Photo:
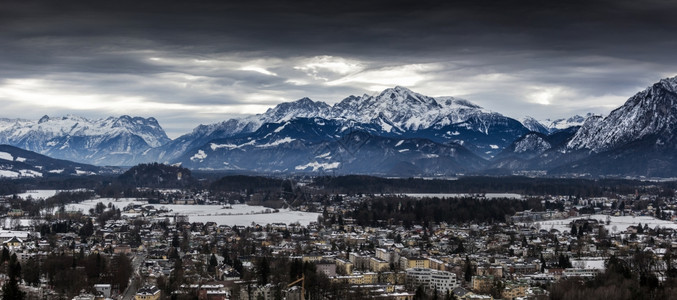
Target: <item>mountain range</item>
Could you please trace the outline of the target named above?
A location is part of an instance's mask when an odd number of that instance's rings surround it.
[[[662,80],[633,96],[623,105],[604,117],[590,114],[563,119],[539,121],[529,116],[518,120],[483,108],[466,100],[452,97],[427,97],[403,87],[390,88],[374,95],[350,96],[332,105],[306,98],[277,105],[264,113],[197,127],[191,132],[170,141],[156,119],[124,116],[92,120],[76,116],[44,117],[37,121],[14,119],[0,119],[0,144],[7,144],[56,158],[97,165],[130,165],[147,162],[179,163],[190,169],[215,170],[244,170],[270,173],[285,172],[317,173],[322,172],[371,174],[393,176],[425,176],[465,174],[539,172],[543,174],[569,176],[642,176],[669,177],[677,174],[677,131],[677,77]]]

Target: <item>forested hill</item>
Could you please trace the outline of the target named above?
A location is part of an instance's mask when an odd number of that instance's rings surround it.
[[[166,188],[181,187],[190,187],[194,182],[192,175],[190,170],[177,166],[154,163],[150,164],[140,164],[133,167],[121,175],[118,178],[121,183],[127,185],[132,185],[138,187],[162,187]]]
[[[584,196],[601,196],[613,194],[632,194],[637,191],[674,189],[675,183],[656,183],[631,180],[608,179],[600,180],[549,178],[533,178],[513,176],[509,177],[462,177],[456,180],[411,178],[405,179],[392,179],[379,177],[351,175],[334,177],[328,176],[315,178],[313,185],[330,193],[341,193],[345,194],[364,193],[382,194],[395,193],[489,193],[493,192],[526,194],[531,195],[561,195]]]

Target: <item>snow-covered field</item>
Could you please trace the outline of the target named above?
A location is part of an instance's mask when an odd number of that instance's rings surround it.
[[[72,190],[30,190],[24,193],[17,194],[17,197],[24,199],[28,198],[28,196],[30,196],[35,200],[43,199],[43,200],[53,196],[61,192],[69,192],[86,191],[86,189],[74,189]],[[8,196],[12,196],[10,195],[5,195]]]
[[[677,223],[670,221],[661,220],[650,216],[618,216],[596,215],[592,215],[588,216],[583,216],[565,219],[534,222],[533,225],[539,225],[541,229],[549,230],[554,228],[561,232],[565,231],[570,232],[570,222],[577,219],[595,219],[605,224],[605,228],[611,233],[618,233],[626,230],[628,226],[640,224],[644,225],[648,225],[648,227],[653,229],[657,226],[660,228],[670,228],[677,229]],[[607,216],[610,221],[608,225],[606,224]]]
[[[189,222],[207,222],[211,221],[221,225],[236,225],[249,226],[253,223],[262,225],[276,223],[283,223],[288,224],[297,222],[300,224],[305,226],[312,222],[317,221],[319,213],[302,212],[298,211],[293,211],[286,209],[282,209],[276,213],[262,214],[240,215],[189,215]]]
[[[36,200],[41,199],[46,199],[55,195],[60,191],[58,190],[31,190],[24,193],[18,194],[17,195],[17,196],[23,199],[25,199],[29,196]]]
[[[441,198],[461,198],[466,197],[477,196],[477,194],[453,193],[405,193],[404,195],[409,197],[418,198],[430,198],[434,197]],[[490,199],[507,198],[521,200],[523,195],[518,194],[510,193],[485,193],[483,198]]]
[[[286,209],[281,209],[275,213],[273,209],[261,206],[251,206],[243,204],[227,206],[231,208],[226,208],[220,205],[184,205],[162,204],[152,204],[157,209],[164,208],[170,211],[166,216],[172,216],[176,214],[184,215],[188,216],[189,222],[206,222],[213,221],[220,225],[242,225],[246,226],[254,223],[263,225],[274,223],[283,223],[288,224],[298,222],[303,225],[307,225],[311,222],[316,221],[320,214],[316,213],[293,211]],[[107,206],[110,203],[118,208],[122,209],[131,204],[136,204],[147,205],[147,201],[127,198],[118,199],[106,198],[89,200],[76,204],[67,205],[67,210],[82,211],[83,214],[89,214],[89,209],[95,207],[100,202]]]

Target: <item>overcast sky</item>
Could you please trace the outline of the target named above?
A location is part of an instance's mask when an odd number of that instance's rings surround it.
[[[340,1],[180,1],[26,1],[3,0],[0,6],[0,117],[36,119],[43,115],[57,116],[71,114],[94,118],[122,114],[157,118],[172,139],[198,125],[218,122],[240,114],[260,113],[278,103],[306,97],[332,104],[352,94],[371,94],[399,84],[427,96],[452,96],[465,98],[486,108],[513,117],[530,115],[540,119],[564,117],[587,112],[606,114],[635,93],[662,78],[677,76],[677,21],[677,1],[626,1],[620,0],[598,1]]]

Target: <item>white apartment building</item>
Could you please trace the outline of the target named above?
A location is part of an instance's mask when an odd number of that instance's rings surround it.
[[[456,274],[454,273],[426,268],[411,268],[406,270],[407,274],[406,277],[408,286],[415,289],[417,286],[422,285],[429,291],[436,290],[441,294],[445,294],[450,291],[459,286],[459,285],[456,279]]]

